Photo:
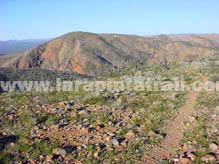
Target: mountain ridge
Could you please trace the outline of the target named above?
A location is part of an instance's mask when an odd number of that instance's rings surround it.
[[[144,37],[135,35],[115,34],[98,34],[87,32],[72,32],[63,35],[43,44],[19,54],[0,65],[3,67],[22,68],[37,68],[52,69],[62,71],[76,72],[84,75],[93,76],[99,76],[108,75],[116,69],[122,69],[129,65],[146,65],[162,56],[168,56],[169,60],[174,61],[182,61],[191,60],[191,59],[205,56],[209,56],[219,52],[219,35],[208,34],[202,35],[187,35],[183,36],[175,35],[160,35],[153,37]]]

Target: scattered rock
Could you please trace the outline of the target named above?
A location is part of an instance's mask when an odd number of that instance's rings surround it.
[[[53,157],[53,155],[47,155],[46,157],[46,161],[49,162],[51,162]]]
[[[53,151],[53,154],[57,155],[61,155],[61,156],[65,157],[67,152],[66,151],[65,149],[59,148],[55,148],[57,149],[53,149],[52,153]]]
[[[174,158],[171,160],[175,163],[178,163],[179,162],[179,158]]]
[[[97,152],[94,153],[94,157],[96,157],[97,158],[101,153],[97,151]]]
[[[159,134],[156,134],[155,136],[160,139],[163,139],[164,138],[163,135]]]
[[[211,163],[216,161],[216,157],[213,155],[210,154],[206,155],[202,157],[201,156],[201,161],[208,163]]]
[[[116,146],[120,145],[119,144],[119,141],[115,138],[112,139],[112,144]]]
[[[56,113],[58,110],[58,108],[51,108],[49,109],[51,113]]]
[[[209,149],[214,152],[215,151],[219,150],[218,149],[218,145],[216,143],[212,143],[209,145]]]
[[[91,139],[90,135],[89,137],[88,135],[86,138],[86,143],[88,143]]]
[[[44,155],[40,155],[39,158],[42,162],[43,161],[45,160],[45,156]]]
[[[88,116],[88,112],[85,110],[83,110],[78,113],[78,114],[83,117],[87,117]]]
[[[189,158],[183,157],[179,159],[180,164],[189,164],[191,161]]]
[[[50,128],[52,130],[58,130],[59,126],[60,125],[54,124],[56,125],[51,125]]]
[[[62,108],[65,107],[66,103],[67,102],[59,102],[58,105],[59,106]]]
[[[196,156],[194,153],[189,153],[188,152],[187,157],[193,161],[195,160]]]
[[[195,117],[190,117],[189,120],[189,122],[194,122],[196,120]]]
[[[100,157],[100,155],[107,153],[113,149],[114,153],[126,151],[129,145],[132,141],[136,142],[143,141],[145,146],[154,146],[148,141],[152,140],[157,141],[166,137],[166,134],[151,130],[145,135],[144,133],[146,128],[152,128],[153,119],[156,115],[152,114],[145,118],[144,122],[134,125],[132,120],[149,111],[144,108],[132,110],[132,107],[123,108],[122,100],[120,94],[118,94],[118,98],[112,97],[115,101],[116,107],[113,111],[111,105],[81,105],[78,99],[76,105],[74,101],[70,102],[63,102],[56,104],[33,107],[34,114],[27,120],[37,125],[32,128],[25,142],[26,143],[31,143],[44,141],[49,144],[54,142],[57,137],[59,148],[53,149],[53,153],[51,156],[41,155],[32,161],[36,163],[47,161],[52,161],[56,160],[61,163],[68,163],[69,159],[76,159],[82,155],[96,158]],[[197,140],[195,137],[189,142],[182,143],[184,150],[180,148],[177,150],[185,152],[172,158],[172,154],[169,154],[165,162],[168,161],[177,164],[186,164],[191,163],[196,160],[196,155],[195,153],[199,147]],[[219,151],[217,142],[209,144],[209,149],[201,148],[201,150],[207,153],[210,149],[212,153],[202,157],[203,163],[215,163],[217,152]],[[19,124],[19,110],[10,109],[7,113],[16,114],[12,119],[14,122]],[[188,117],[188,126],[192,125],[194,124],[190,124],[198,119],[195,117]],[[2,143],[2,134],[8,135],[7,129],[0,130],[0,139]],[[217,131],[213,130],[217,127],[215,125],[214,128],[208,126],[206,129],[210,134]],[[134,153],[142,153],[140,149],[133,148],[129,149]],[[133,95],[135,96],[133,101],[138,99],[137,95],[130,93],[125,96]],[[41,113],[43,113],[43,121],[37,123],[37,118],[41,121]],[[16,145],[16,142],[9,142],[10,146]],[[133,130],[130,130],[124,134],[124,128]],[[124,138],[117,134],[122,131]],[[87,145],[91,145],[92,147],[91,151],[88,149]],[[25,157],[30,161],[30,154]],[[160,105],[160,102],[155,102],[154,105]],[[9,141],[5,140],[5,145],[7,145]],[[214,115],[210,118],[218,118]],[[133,160],[132,156],[130,154],[130,160]],[[13,134],[16,135],[16,130]],[[167,143],[165,146],[169,146]]]
[[[126,138],[131,139],[135,138],[136,137],[134,131],[131,130],[127,132],[125,136]]]
[[[30,132],[31,137],[32,136],[36,134],[36,130],[34,129],[33,128]]]
[[[157,134],[152,130],[150,130],[147,135],[150,137],[153,137]]]

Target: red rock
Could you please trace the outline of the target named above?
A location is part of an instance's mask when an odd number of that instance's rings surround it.
[[[125,136],[127,139],[132,139],[136,137],[135,134],[132,130],[131,130],[127,132]]]
[[[213,155],[207,154],[209,155],[206,155],[202,157],[201,156],[201,161],[208,163],[211,163],[216,161],[216,157]]]
[[[150,137],[152,137],[156,135],[156,133],[154,131],[150,130],[147,135]]]
[[[180,161],[179,159],[180,164],[188,164],[192,161],[188,158],[182,157],[181,159],[180,157]]]

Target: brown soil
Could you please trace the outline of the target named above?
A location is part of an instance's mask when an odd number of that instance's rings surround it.
[[[198,97],[199,93],[199,92],[192,91],[188,93],[186,101],[186,104],[180,108],[178,113],[177,114],[174,118],[170,120],[165,129],[165,133],[167,134],[163,141],[158,145],[153,148],[147,156],[145,161],[144,159],[144,163],[149,164],[155,164],[159,162],[161,160],[165,160],[170,159],[170,157],[174,155],[175,150],[179,149],[181,147],[180,142],[183,136],[185,128],[184,122],[188,121],[190,117],[194,112],[193,108],[196,102],[196,98]],[[203,81],[207,81],[207,77],[202,77]]]

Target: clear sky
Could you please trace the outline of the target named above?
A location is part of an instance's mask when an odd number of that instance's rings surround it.
[[[144,35],[167,34],[196,33],[219,33],[219,0],[0,0],[0,40],[19,39],[53,38],[72,31],[85,31],[99,33],[114,33],[131,34]]]

